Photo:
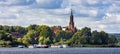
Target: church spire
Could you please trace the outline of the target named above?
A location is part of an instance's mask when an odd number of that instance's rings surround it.
[[[72,8],[71,10],[71,15],[73,15]]]
[[[70,26],[74,27],[73,15],[72,9],[71,8],[70,19],[69,26],[72,27]]]
[[[76,32],[76,28],[74,26],[74,19],[72,18],[74,18],[72,9],[71,8],[70,17],[69,25],[67,29],[68,30],[74,32],[72,33]]]
[[[72,8],[71,10],[70,17],[69,28],[72,29],[74,28],[74,24],[73,15]]]

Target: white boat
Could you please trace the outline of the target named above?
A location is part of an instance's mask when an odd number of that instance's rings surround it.
[[[51,45],[51,48],[68,48],[68,45],[64,45],[66,44],[62,45]]]
[[[63,48],[68,48],[68,45],[64,45],[66,44],[62,45]]]
[[[56,45],[51,45],[51,48],[59,48],[59,44],[58,46]]]
[[[19,44],[18,48],[24,48],[26,46],[20,45]]]
[[[27,47],[29,48],[36,48],[32,45],[31,45],[29,46]]]
[[[43,45],[39,43],[38,45],[35,45],[35,48],[48,48],[50,46],[46,45]]]

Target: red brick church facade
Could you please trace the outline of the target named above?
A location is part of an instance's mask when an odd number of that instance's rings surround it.
[[[53,32],[55,33],[59,30],[63,30],[65,27],[65,31],[72,31],[70,32],[75,33],[77,30],[75,26],[74,25],[74,18],[72,10],[71,9],[70,18],[69,25],[67,27],[55,26],[53,28]]]

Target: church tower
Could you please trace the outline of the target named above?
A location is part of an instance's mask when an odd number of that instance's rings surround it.
[[[73,17],[74,17],[71,9],[70,19],[69,24],[69,28],[72,28],[70,29],[74,28],[74,22]]]
[[[72,10],[71,9],[70,18],[69,25],[66,29],[66,30],[71,31],[74,33],[75,33],[77,29],[74,27],[74,18]]]

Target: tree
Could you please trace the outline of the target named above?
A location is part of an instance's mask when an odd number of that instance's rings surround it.
[[[87,44],[87,38],[89,37],[85,36],[81,36],[80,39],[80,43],[83,44]]]
[[[0,40],[9,41],[13,41],[13,36],[10,34],[2,30],[0,30]]]
[[[8,33],[3,30],[0,30],[0,45],[2,45],[4,47],[10,45],[12,45],[13,44],[15,40],[13,36],[12,35]]]
[[[55,35],[57,36],[55,36],[56,42],[60,42],[61,39],[65,40],[63,41],[69,40],[72,36],[72,32],[68,31],[66,31],[58,30]]]
[[[91,32],[91,28],[85,27],[81,29],[81,36],[87,36],[87,44],[90,44],[90,40]]]
[[[109,38],[107,33],[103,31],[101,31],[99,32],[101,37],[102,43],[103,44],[108,44],[108,38]]]
[[[2,24],[1,26],[0,24],[0,30],[4,29],[3,28]]]
[[[108,42],[108,44],[113,44],[113,45],[117,43],[118,43],[118,39],[114,36],[110,36],[112,37],[109,37]]]
[[[5,26],[7,25],[3,26],[3,29],[1,29],[7,32],[9,32],[9,26]]]
[[[58,30],[55,35],[57,36],[55,38],[57,42],[59,42],[61,38],[65,39],[65,31],[59,30]]]
[[[99,32],[95,30],[95,31],[92,32],[92,35],[90,39],[90,43],[93,44],[99,45],[102,44],[101,36]]]
[[[72,37],[69,41],[69,43],[67,43],[71,46],[80,46],[82,44],[87,44],[87,38],[89,37],[85,36],[81,36],[81,31],[79,29]]]
[[[23,42],[22,38],[17,38],[17,42],[20,44],[24,43]]]
[[[93,30],[92,35],[90,42],[91,40],[91,44],[107,44],[108,40],[109,36],[108,38],[108,34],[103,31],[97,32],[99,31],[94,31]]]
[[[40,28],[40,33],[39,38],[40,40],[43,36],[43,40],[42,41],[38,41],[40,42],[38,43],[47,44],[46,42],[50,42],[49,44],[54,42],[52,41],[53,39],[53,32],[50,27],[46,26],[47,25],[42,25]],[[46,39],[47,39],[47,40],[46,41]],[[48,41],[48,40],[49,40],[50,41]]]
[[[14,28],[12,29],[13,31],[11,32],[15,32],[14,31],[19,33],[22,34],[26,34],[27,33],[27,29],[23,27],[19,26],[11,26]],[[15,30],[13,30],[13,29],[14,29]]]
[[[39,43],[44,44],[44,36],[39,36],[39,40],[38,38]]]
[[[43,25],[42,27],[41,25],[41,29],[40,36],[50,37],[48,36],[52,37],[53,36],[53,32],[50,27],[46,26],[47,25]]]
[[[36,43],[35,40],[36,42],[35,37],[36,31],[32,30],[29,30],[27,34],[23,37],[23,43],[27,45],[34,44]]]
[[[37,25],[33,24],[35,25],[30,25],[26,28],[29,30],[35,30],[35,29]]]
[[[81,35],[84,36],[91,36],[91,28],[85,27],[81,29]]]
[[[13,42],[9,41],[0,40],[0,46],[3,47],[7,47],[11,45],[12,43]]]
[[[1,30],[0,31],[0,40],[4,40],[7,36],[5,31]]]
[[[48,37],[44,40],[44,44],[48,45],[51,44],[50,38]]]
[[[9,34],[11,32],[15,32],[15,30],[14,26],[10,26],[9,30]]]

